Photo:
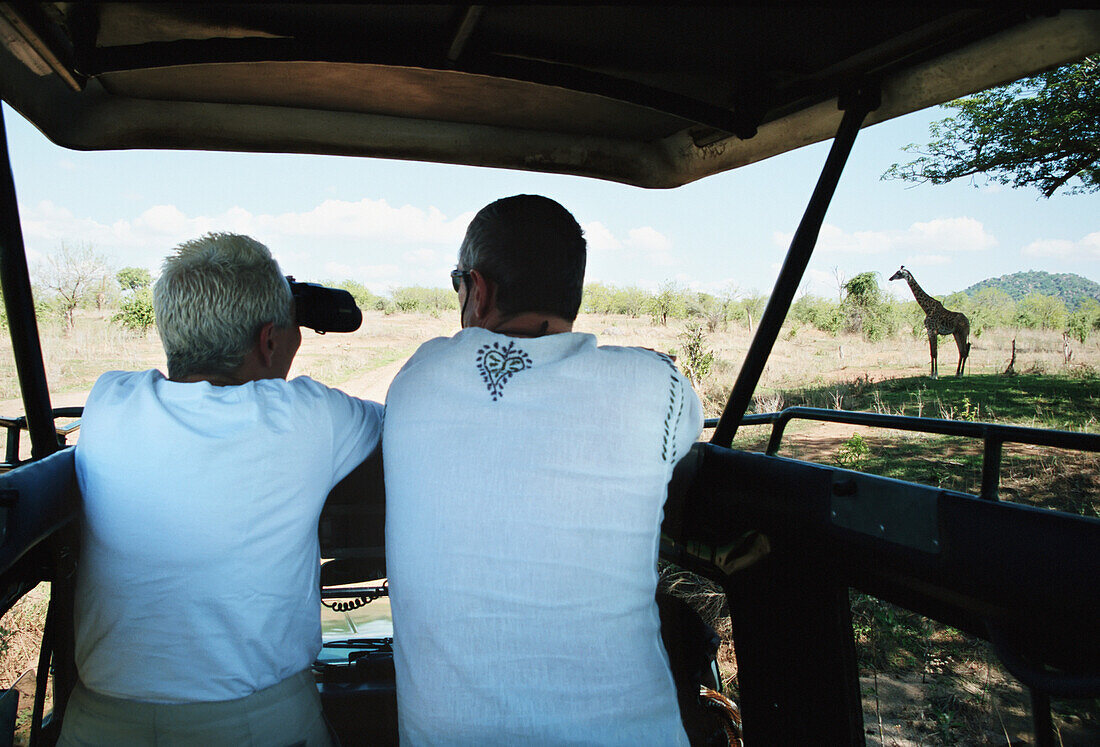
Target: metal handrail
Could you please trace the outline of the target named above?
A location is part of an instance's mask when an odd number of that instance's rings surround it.
[[[1003,443],[1038,445],[1078,451],[1100,452],[1100,434],[1096,434],[969,421],[961,421],[798,406],[793,406],[777,412],[745,415],[740,424],[744,426],[772,424],[772,431],[765,453],[774,456],[779,450],[786,425],[794,419],[841,423],[869,427],[939,434],[983,440],[984,445],[981,492],[980,498],[997,501]],[[714,428],[719,424],[718,418],[704,420],[704,428]]]
[[[23,463],[19,458],[20,440],[20,432],[28,429],[28,420],[26,416],[10,417],[0,416],[0,428],[6,429],[6,444],[4,461],[0,465],[0,472],[16,468]],[[59,426],[55,421],[54,428],[58,438],[59,447],[64,446],[69,435],[80,428],[83,411],[83,406],[52,408],[52,417],[56,422],[56,418],[77,418],[74,422]]]

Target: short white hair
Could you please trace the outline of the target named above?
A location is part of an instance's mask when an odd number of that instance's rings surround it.
[[[154,306],[156,323],[168,361],[169,376],[175,380],[196,374],[227,374],[236,370],[256,341],[260,328],[267,322],[284,329],[295,323],[294,303],[288,282],[266,246],[247,236],[228,233],[212,233],[179,245],[163,264],[162,272],[154,287]]]

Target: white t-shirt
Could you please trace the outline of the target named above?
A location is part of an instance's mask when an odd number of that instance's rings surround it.
[[[639,348],[599,347],[591,334],[568,333],[523,340],[473,328],[425,343],[396,377],[388,393],[383,443],[387,501],[386,545],[393,617],[400,733],[403,744],[554,744],[569,743],[686,745],[654,598],[660,526],[670,473],[701,432],[701,406],[689,384],[667,357]]]
[[[169,703],[217,701],[240,698],[277,683],[310,666],[320,649],[318,518],[329,489],[369,455],[381,436],[382,405],[353,398],[307,378],[262,380],[230,387],[168,381],[158,370],[140,372],[108,372],[97,381],[86,403],[74,459],[84,504],[84,526],[76,592],[76,661],[81,681],[92,691],[130,700]]]

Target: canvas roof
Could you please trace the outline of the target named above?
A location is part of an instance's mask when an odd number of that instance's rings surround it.
[[[1032,12],[1040,4],[1007,2],[974,9],[922,4],[819,8],[795,6],[485,6],[280,3],[0,3],[0,96],[58,144],[75,149],[155,148],[320,153],[446,162],[584,175],[650,187],[672,187],[833,136],[840,119],[836,97],[859,86],[880,88],[883,102],[868,125],[1077,59],[1100,50],[1100,11]]]

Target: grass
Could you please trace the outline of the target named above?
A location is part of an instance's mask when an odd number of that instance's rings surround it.
[[[1100,376],[1090,367],[1080,366],[1054,375],[1028,374],[1009,376],[990,374],[932,380],[926,377],[905,377],[874,381],[866,377],[833,384],[783,392],[778,395],[787,404],[945,419],[1011,423],[1033,427],[1096,432],[1100,426]]]

